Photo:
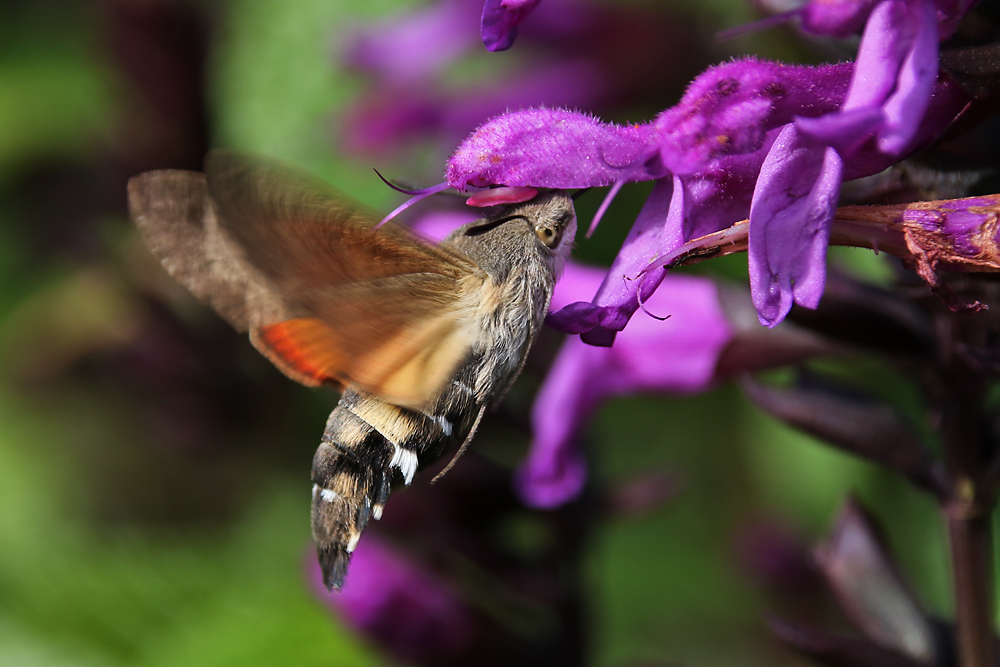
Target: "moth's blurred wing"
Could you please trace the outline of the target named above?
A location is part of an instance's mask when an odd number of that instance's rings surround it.
[[[221,247],[238,269],[218,270],[216,257],[182,258],[171,262],[153,248],[171,273],[240,329],[249,329],[253,343],[287,375],[306,384],[333,383],[351,385],[405,406],[421,407],[434,398],[469,352],[475,336],[471,333],[467,295],[483,283],[484,275],[473,262],[456,250],[430,245],[392,223],[375,230],[377,219],[323,183],[292,167],[233,152],[211,152],[206,163],[208,204],[145,204],[145,210],[158,209],[192,219],[200,216],[203,230],[215,225],[217,232],[202,237],[220,236],[221,241],[206,247]],[[242,284],[246,290],[243,308],[229,304]],[[175,238],[178,223],[163,224]],[[185,253],[198,252],[190,238]],[[174,188],[172,195],[185,195]]]
[[[216,151],[209,153],[205,161],[209,194],[219,212],[220,225],[239,245],[249,263],[266,275],[283,294],[298,295],[317,289],[410,274],[436,274],[453,279],[449,284],[457,287],[457,280],[477,271],[476,265],[462,253],[444,246],[434,246],[418,238],[407,229],[390,223],[376,229],[379,216],[307,173],[284,163],[234,151]],[[437,300],[445,301],[455,297],[443,291]]]
[[[205,175],[197,172],[174,170],[161,170],[141,174],[131,178],[128,184],[129,210],[145,243],[171,276],[203,302],[211,306],[238,331],[247,331],[253,321],[275,321],[294,316],[258,272],[240,260],[239,248],[220,229],[216,210],[209,197]]]
[[[251,333],[251,339],[257,348],[290,375],[303,377],[316,383],[334,380],[340,384],[361,388],[395,404],[419,409],[427,406],[452,377],[458,365],[464,361],[476,339],[468,314],[456,302],[405,320],[399,317],[399,311],[416,310],[413,305],[399,302],[403,296],[418,304],[421,298],[416,292],[423,282],[434,288],[441,277],[423,273],[414,279],[411,275],[398,278],[413,282],[410,286],[356,285],[357,290],[331,289],[338,301],[318,311],[337,311],[338,315],[357,313],[357,318],[337,327],[328,325],[328,318],[297,318],[258,328]]]

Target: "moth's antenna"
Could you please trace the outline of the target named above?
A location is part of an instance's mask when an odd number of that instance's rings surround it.
[[[377,169],[373,168],[373,170],[376,174],[383,182],[385,184],[392,189],[401,193],[411,195],[416,195],[423,194],[428,188],[414,190],[410,189],[406,189],[393,183],[383,176]],[[438,186],[429,186],[432,188]]]
[[[580,189],[571,195],[571,200],[575,201],[583,195],[592,189],[590,186],[586,188]]]
[[[447,465],[431,480],[431,484],[434,484],[453,468],[459,459],[466,451],[478,429],[478,427],[486,409],[486,405],[483,405],[478,414],[469,433],[464,441]]]

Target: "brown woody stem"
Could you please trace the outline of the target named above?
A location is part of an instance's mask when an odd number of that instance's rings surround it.
[[[956,605],[956,640],[960,667],[995,667],[993,632],[994,609],[993,605],[992,536],[989,516],[979,516],[971,518],[952,516],[949,512],[948,524],[953,570]]]
[[[956,348],[956,341],[969,335],[976,336],[975,330],[961,331],[968,318],[948,313],[939,320],[942,348],[940,384],[941,430],[946,461],[953,481],[952,496],[945,506],[953,573],[956,614],[956,640],[959,667],[996,667],[994,636],[994,584],[992,562],[993,554],[991,514],[994,505],[993,494],[986,488],[985,471],[988,466],[985,439],[982,432],[985,387],[981,374],[965,366],[958,356],[948,353]]]

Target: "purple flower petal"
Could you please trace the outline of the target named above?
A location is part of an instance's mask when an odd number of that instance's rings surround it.
[[[931,0],[923,0],[907,7],[910,19],[918,28],[900,68],[895,92],[887,99],[883,106],[887,123],[879,136],[879,149],[891,155],[900,155],[912,139],[925,116],[938,75],[938,51],[936,10]]]
[[[478,212],[473,209],[454,211],[438,211],[429,213],[422,216],[410,225],[413,230],[424,237],[434,242],[438,242],[459,227],[475,220],[479,217]]]
[[[589,301],[577,301],[564,306],[554,312],[550,312],[546,317],[545,324],[559,331],[570,334],[582,334],[590,331],[600,326],[601,316],[604,308]]]
[[[842,162],[836,151],[800,134],[793,123],[780,133],[763,165],[751,205],[748,258],[752,297],[762,325],[772,327],[783,319],[794,302],[815,309],[822,295],[825,276],[825,262],[830,223],[836,208],[842,173]]]
[[[505,114],[482,125],[458,147],[448,163],[445,177],[452,187],[462,190],[469,186],[482,187],[498,185],[544,187],[566,189],[605,185],[622,180],[634,181],[651,179],[663,174],[657,165],[645,165],[646,156],[651,155],[652,127],[648,125],[620,126],[604,123],[591,115],[560,109],[530,109]]]
[[[665,289],[658,291],[647,305],[658,312],[671,315],[668,321],[640,317],[619,335],[613,348],[592,347],[573,338],[564,345],[538,394],[533,411],[534,438],[532,447],[515,480],[517,490],[527,504],[537,507],[552,507],[568,501],[579,493],[585,481],[586,465],[577,447],[579,433],[600,404],[611,397],[645,392],[690,393],[701,391],[712,384],[719,356],[732,337],[733,331],[720,305],[715,285],[706,279],[686,276],[669,276],[664,279]],[[593,292],[604,272],[570,264],[561,282],[561,304]]]
[[[674,189],[672,180],[660,179],[656,184],[635,222],[616,259],[592,301],[599,308],[600,317],[596,319],[600,329],[607,329],[606,333],[597,332],[584,338],[588,343],[608,346],[614,339],[613,331],[621,330],[638,307],[638,293],[640,273],[651,262],[655,260],[663,247],[671,245],[662,238],[667,229],[679,229],[678,225],[668,226],[668,215],[670,211],[683,211],[683,204],[671,203],[675,196],[682,196],[682,188]],[[662,271],[650,280],[662,279]],[[592,316],[587,313],[588,323]]]
[[[584,486],[587,475],[586,463],[576,444],[577,432],[597,405],[601,395],[600,381],[595,375],[592,368],[593,360],[579,354],[579,350],[595,350],[576,339],[568,342],[550,369],[548,376],[535,401],[532,414],[534,441],[527,458],[515,473],[514,481],[515,487],[525,504],[540,508],[551,508],[565,503],[578,495]]]
[[[828,114],[817,118],[796,117],[794,121],[800,133],[838,150],[841,154],[848,155],[852,154],[884,125],[884,115],[881,107],[864,107],[841,112]]]
[[[533,10],[540,0],[486,0],[483,7],[481,22],[481,33],[483,42],[487,49],[492,52],[508,50],[512,45],[518,33],[517,27]]]
[[[879,107],[896,88],[899,69],[917,33],[918,27],[913,21],[905,0],[884,0],[871,14],[859,47],[854,76],[843,107],[844,112],[859,108]]]

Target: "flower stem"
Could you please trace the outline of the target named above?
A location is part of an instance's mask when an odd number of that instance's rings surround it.
[[[995,667],[993,551],[991,521],[994,494],[987,489],[985,476],[989,455],[982,427],[985,402],[985,383],[981,373],[967,365],[960,354],[954,354],[959,340],[978,343],[985,332],[972,324],[977,318],[949,313],[939,319],[942,347],[939,402],[945,459],[952,478],[952,494],[944,508],[948,530],[954,583],[956,643],[959,667]]]
[[[989,516],[962,517],[949,514],[947,519],[953,567],[956,605],[956,641],[960,667],[995,667],[993,632],[994,609],[993,605],[992,536]]]

